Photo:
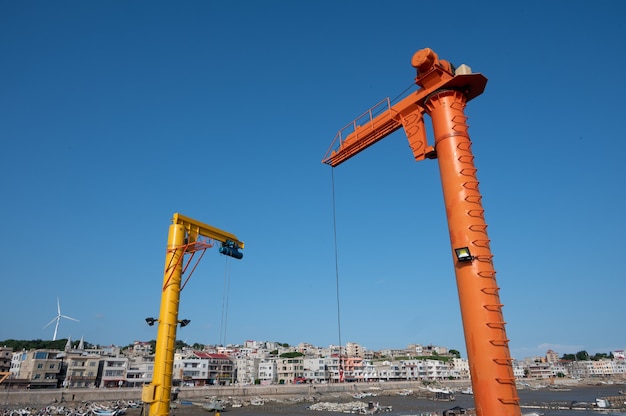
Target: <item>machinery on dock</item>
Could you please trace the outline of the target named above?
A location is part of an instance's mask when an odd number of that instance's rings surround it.
[[[438,160],[445,203],[453,260],[477,416],[519,416],[521,413],[499,294],[482,204],[464,109],[468,101],[482,94],[487,82],[483,75],[473,73],[465,64],[455,68],[428,48],[415,52],[411,65],[418,71],[414,82],[420,88],[393,105],[387,98],[339,131],[322,161],[333,168],[403,127],[416,162],[429,158]],[[424,115],[431,117],[434,139],[434,143],[429,145],[424,124]]]

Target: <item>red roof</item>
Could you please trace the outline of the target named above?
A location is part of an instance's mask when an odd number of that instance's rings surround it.
[[[198,351],[194,351],[193,353],[196,357],[206,359],[221,359],[228,360],[229,358],[227,355],[223,354],[215,354]]]

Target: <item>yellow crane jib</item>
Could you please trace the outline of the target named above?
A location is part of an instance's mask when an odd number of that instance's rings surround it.
[[[221,242],[220,253],[240,260],[244,256],[239,250],[244,248],[244,243],[238,239],[235,235],[177,213],[173,217],[169,229],[159,318],[147,318],[146,322],[151,326],[158,322],[158,328],[152,382],[144,386],[142,392],[142,400],[148,408],[147,416],[169,416],[172,389],[173,372],[177,327],[183,327],[189,324],[191,320],[178,318],[182,276],[184,269],[182,261],[185,255],[193,256],[196,250],[202,250],[213,246],[200,238],[202,237]]]
[[[235,235],[201,222],[195,220],[178,213],[175,213],[172,219],[172,224],[179,224],[183,226],[187,234],[186,242],[191,243],[196,242],[199,236],[205,237],[221,242],[220,253],[238,259],[242,259],[243,255],[239,250],[244,248],[244,242],[240,241]]]

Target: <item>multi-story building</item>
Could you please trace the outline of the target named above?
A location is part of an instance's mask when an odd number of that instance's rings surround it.
[[[464,380],[470,380],[470,370],[469,363],[467,359],[459,358],[453,358],[451,361],[454,373],[453,377]]]
[[[550,350],[547,351],[546,356],[546,361],[549,363],[555,363],[559,361],[559,358],[558,353],[557,353],[550,349]]]
[[[62,362],[59,356],[61,351],[56,350],[39,349],[35,350],[19,352],[13,354],[11,364],[12,384],[26,384],[30,389],[43,388],[55,388],[60,387],[60,375],[62,367]]]
[[[140,387],[151,382],[152,381],[154,366],[154,356],[150,355],[135,355],[137,356],[130,357],[128,367],[126,374],[126,387]]]
[[[365,382],[370,381],[377,381],[379,378],[377,370],[377,368],[370,359],[367,359],[363,361],[363,379]]]
[[[277,372],[279,383],[283,384],[287,384],[300,382],[304,381],[304,357],[293,357],[291,358],[279,358],[276,360],[277,364]]]
[[[407,380],[418,380],[425,376],[425,372],[423,371],[424,367],[422,362],[418,360],[407,360],[400,362],[401,372],[402,377]]]
[[[64,353],[64,366],[66,366],[64,373],[64,378],[62,382],[62,386],[68,388],[73,388],[94,387],[98,386],[98,378],[101,372],[100,365],[102,361],[102,357],[98,355],[94,355],[72,354]]]
[[[4,347],[0,347],[0,372],[8,372],[10,371],[13,352],[12,348]]]
[[[388,361],[384,361],[382,362],[376,363],[376,372],[378,375],[378,381],[393,381],[402,380],[401,371],[400,366],[396,363]]]
[[[134,341],[132,348],[133,353],[137,355],[148,355],[152,354],[152,345],[150,342]]]
[[[258,369],[258,379],[261,385],[272,384],[278,382],[277,363],[275,359],[263,359],[259,362]]]
[[[345,357],[341,357],[341,359],[344,371],[344,380],[350,382],[356,382],[363,381],[364,376],[363,365],[363,359],[359,356],[349,356]]]
[[[192,356],[190,357],[174,359],[173,370],[173,385],[192,386],[202,386],[206,385],[209,373],[209,361],[208,359]]]
[[[103,357],[102,372],[102,377],[100,383],[100,387],[104,387],[108,388],[125,386],[127,381],[128,358],[124,357]]]
[[[380,351],[380,352],[382,356],[387,358],[388,359],[392,360],[399,357],[406,357],[408,354],[407,350],[403,349],[384,349]]]
[[[517,379],[521,379],[525,377],[526,375],[526,368],[525,366],[522,362],[515,360],[512,362],[514,377]]]
[[[591,376],[592,372],[593,365],[591,361],[574,361],[569,364],[570,371],[571,377],[580,379]]]
[[[224,354],[217,354],[195,351],[192,354],[197,358],[206,359],[208,363],[208,368],[207,383],[210,385],[228,385],[234,382],[235,378],[234,365],[230,358]]]
[[[310,383],[321,383],[327,381],[326,363],[324,358],[303,358],[303,364],[304,368],[303,377]]]
[[[261,360],[260,358],[253,358],[248,356],[244,357],[235,359],[235,364],[236,380],[238,384],[243,385],[254,384],[258,377],[259,371],[259,364]]]
[[[340,367],[340,361],[339,356],[335,355],[324,357],[327,380],[330,383],[335,383],[340,382],[343,377],[343,371]]]
[[[361,359],[364,355],[364,350],[362,346],[356,343],[348,342],[346,345],[346,355],[349,357],[361,357]]]
[[[592,372],[592,376],[608,376],[613,374],[613,369],[611,364],[613,360],[606,359],[602,359],[597,361],[592,361],[592,366],[591,370]]]
[[[558,378],[559,377],[564,377],[568,375],[569,371],[567,367],[563,361],[562,360],[558,360],[558,361],[549,362],[552,372],[552,377]]]
[[[619,360],[614,360],[612,361],[613,369],[613,374],[618,375],[622,375],[622,376],[626,375],[626,360],[618,359]]]
[[[552,367],[550,363],[538,361],[534,361],[527,365],[527,377],[532,378],[547,379],[553,377]]]

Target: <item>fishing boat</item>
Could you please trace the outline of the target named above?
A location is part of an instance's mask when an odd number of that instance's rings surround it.
[[[201,405],[204,410],[211,412],[220,412],[225,410],[225,405],[223,401],[218,399],[214,399],[207,402],[202,403]]]

